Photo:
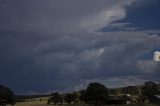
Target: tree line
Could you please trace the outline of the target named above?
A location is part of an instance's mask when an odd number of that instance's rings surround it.
[[[84,90],[81,90],[77,92],[67,93],[61,94],[57,92],[55,92],[51,94],[51,98],[48,100],[48,104],[52,103],[56,105],[57,104],[67,103],[68,104],[76,104],[80,103],[93,104],[97,105],[100,104],[105,104],[105,102],[107,99],[109,95],[108,94],[108,88],[100,83],[94,82],[95,83],[90,83],[88,87]]]
[[[112,102],[117,103],[115,102],[119,103],[122,102],[124,98],[119,101],[116,100],[110,97],[111,94],[115,94],[116,91],[114,89],[110,89],[108,88],[104,85],[100,83],[96,82],[93,82],[89,84],[87,88],[76,92],[68,93],[63,93],[55,92],[51,93],[50,97],[48,100],[48,104],[56,104],[54,105],[61,104],[83,104],[100,105],[107,104]],[[160,95],[160,85],[150,81],[151,82],[146,82],[141,88],[141,93],[139,96],[139,102],[144,102],[148,96],[155,95]],[[0,85],[0,106],[4,106],[8,104],[14,105],[19,99],[16,98],[18,97],[14,95],[13,91],[8,88],[4,86]],[[126,94],[130,94],[137,95],[138,93],[138,91],[135,86],[127,86],[129,87],[125,87],[122,89],[122,93]],[[25,98],[26,97],[22,98],[25,99]],[[20,98],[19,96],[18,98]]]
[[[13,92],[13,91],[8,88],[4,86],[0,85],[0,106],[4,106],[8,104],[14,105],[15,103],[15,96]]]
[[[92,82],[94,83],[90,83],[86,89],[78,91],[79,92],[65,93],[61,93],[55,92],[51,94],[51,98],[48,100],[48,104],[50,104],[52,103],[56,105],[57,104],[64,104],[62,103],[69,104],[79,104],[77,103],[84,104],[89,104],[97,106],[97,105],[112,104],[116,103],[118,104],[125,103],[125,100],[130,99],[125,97],[117,99],[112,99],[114,98],[109,95],[113,94],[115,95],[116,90],[107,88],[106,86],[102,84],[97,82]],[[160,95],[160,85],[150,81],[148,82],[146,82],[145,85],[141,87],[141,91],[139,94],[139,89],[138,89],[134,86],[132,86],[124,87],[121,91],[122,94],[125,94],[138,95],[137,101],[140,103],[144,103],[144,102],[147,98],[148,97],[152,95]]]

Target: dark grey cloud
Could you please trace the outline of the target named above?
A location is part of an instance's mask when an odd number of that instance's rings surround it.
[[[28,89],[28,91],[36,91],[43,92],[49,90],[68,90],[73,88],[80,83],[87,81],[91,81],[95,79],[105,79],[118,78],[130,76],[134,77],[135,76],[142,80],[149,77],[152,81],[152,78],[156,76],[158,81],[159,65],[151,60],[149,61],[138,60],[138,57],[142,54],[154,48],[159,47],[160,43],[159,42],[160,39],[159,36],[151,36],[144,32],[130,32],[98,33],[90,34],[86,33],[80,34],[59,34],[59,36],[52,36],[48,34],[44,36],[42,33],[34,33],[5,31],[1,31],[1,35],[6,35],[1,38],[1,55],[2,59],[0,60],[2,73],[1,76],[1,83],[7,84],[12,87],[18,92],[25,91]]]
[[[0,3],[0,52],[0,59],[0,83],[1,83],[10,87],[17,93],[32,92],[47,92],[50,90],[54,90],[67,91],[79,89],[84,87],[91,81],[100,81],[109,86],[124,85],[130,83],[134,84],[148,80],[152,80],[159,81],[158,72],[159,74],[160,64],[151,60],[142,60],[138,57],[156,48],[160,48],[160,36],[150,34],[150,31],[130,31],[108,32],[103,33],[101,32],[94,32],[98,29],[109,25],[113,22],[126,17],[126,6],[130,6],[134,0],[123,0],[125,1],[117,0],[91,0],[85,1],[73,0],[65,1],[49,0],[45,1],[39,0],[31,0],[27,1],[21,0],[12,1],[8,0],[4,3]]]
[[[112,22],[112,21],[120,19],[125,17],[125,6],[129,5],[135,0],[123,0],[125,1],[117,0],[98,0],[100,1],[94,0],[80,0],[82,1],[76,0],[63,1],[51,0],[44,1],[42,0],[27,0],[29,1],[22,0],[18,0],[10,1],[12,0],[8,0],[4,3],[0,4],[0,12],[4,14],[0,17],[1,26],[0,27],[4,29],[6,28],[10,29],[19,30],[27,30],[57,32],[73,32],[81,29],[82,30],[93,30],[99,28]]]

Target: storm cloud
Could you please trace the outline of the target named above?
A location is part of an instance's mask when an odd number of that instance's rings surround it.
[[[135,0],[80,0],[29,0],[7,0],[3,3],[0,3],[0,52],[0,73],[0,83],[1,83],[10,87],[17,93],[36,92],[60,91],[69,91],[81,89],[86,86],[86,84],[92,81],[97,81],[102,82],[110,87],[121,86],[129,84],[138,84],[148,80],[159,81],[159,77],[160,63],[152,60],[154,59],[142,59],[139,57],[145,57],[145,54],[149,53],[160,47],[160,41],[159,30],[142,30],[119,31],[101,32],[100,29],[108,27],[113,27],[113,23],[119,20],[121,20],[127,17],[127,8],[139,2]],[[117,22],[118,27],[125,28],[126,23],[118,24]]]

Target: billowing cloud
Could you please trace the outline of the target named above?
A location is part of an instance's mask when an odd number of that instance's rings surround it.
[[[82,1],[76,0],[70,0],[66,1],[49,0],[44,1],[42,0],[26,0],[28,1],[22,0],[15,0],[13,1],[6,1],[6,3],[1,4],[0,3],[1,7],[0,13],[4,13],[5,10],[5,14],[1,16],[0,21],[1,23],[0,28],[3,29],[24,30],[22,31],[27,30],[33,31],[31,30],[37,31],[54,32],[65,32],[86,31],[93,31],[98,30],[98,29],[108,25],[114,21],[119,20],[126,17],[126,12],[125,7],[131,5],[135,0],[122,0],[124,1],[118,0],[97,0],[80,0]]]
[[[98,81],[103,83],[110,87],[123,86],[129,83],[131,84],[142,83],[147,80],[159,80],[159,73],[160,67],[159,63],[152,60],[143,60],[139,59],[140,56],[153,50],[160,47],[160,35],[151,33],[158,32],[154,30],[140,31],[133,30],[127,31],[120,31],[100,32],[96,31],[104,27],[126,27],[131,23],[113,23],[126,17],[127,17],[127,7],[133,5],[134,0],[80,0],[45,0],[47,1],[39,0],[19,0],[9,1],[9,0],[4,3],[0,4],[0,11],[1,15],[0,20],[0,62],[0,83],[8,86],[18,93],[31,91],[42,92],[48,92],[48,90],[59,91],[69,91],[76,89],[84,88],[90,81]]]
[[[157,52],[154,52],[154,61],[160,61],[160,52],[159,51],[155,51]]]
[[[1,52],[0,54],[2,58],[0,61],[1,65],[0,67],[2,72],[0,76],[2,84],[7,84],[12,87],[13,85],[16,92],[26,91],[26,89],[29,91],[47,92],[47,90],[57,90],[64,91],[73,90],[75,86],[88,81],[94,81],[94,79],[100,79],[102,78],[106,80],[114,78],[124,79],[120,81],[118,85],[123,85],[126,77],[129,76],[133,77],[136,76],[137,80],[152,79],[157,77],[154,75],[159,75],[159,70],[160,68],[158,63],[152,61],[138,60],[139,56],[153,49],[154,48],[158,48],[160,44],[160,37],[151,35],[146,32],[119,32],[97,33],[90,33],[54,34],[45,34],[41,33],[25,32],[21,32],[1,31],[1,39]],[[116,86],[116,80],[112,86]],[[105,84],[107,85],[107,81]],[[5,77],[8,76],[8,78]]]

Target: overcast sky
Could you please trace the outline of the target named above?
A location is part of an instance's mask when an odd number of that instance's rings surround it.
[[[160,8],[160,0],[0,0],[0,84],[7,86],[13,90],[17,94],[34,94],[45,93],[53,91],[58,91],[67,92],[82,89],[86,87],[88,83],[95,81],[103,83],[108,87],[116,87],[141,84],[148,80],[159,82],[160,80],[160,62],[153,60],[154,52],[156,51],[160,51],[160,16],[159,12]]]

